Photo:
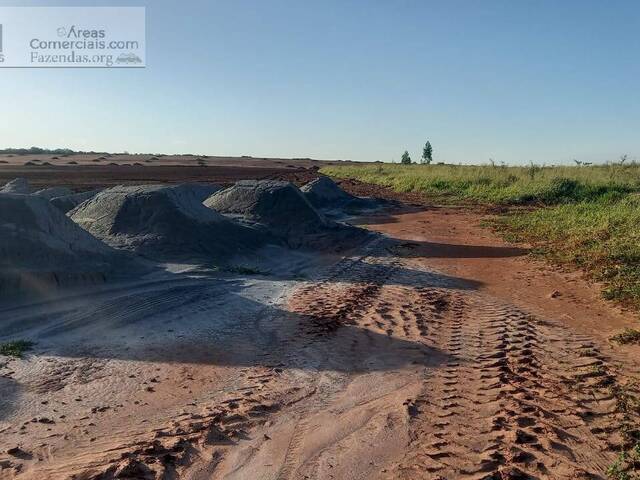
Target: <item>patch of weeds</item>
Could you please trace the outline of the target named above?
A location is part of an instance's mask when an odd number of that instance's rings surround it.
[[[631,328],[627,328],[621,332],[611,337],[611,340],[623,345],[626,344],[640,344],[640,331]]]
[[[640,401],[635,394],[636,383],[626,385],[616,385],[611,388],[611,392],[615,398],[617,403],[616,408],[618,412],[622,413],[621,423],[619,428],[623,440],[622,451],[614,462],[609,467],[607,471],[608,477],[614,480],[640,480],[640,429],[638,428],[637,415],[640,414]]]
[[[591,348],[587,348],[583,350],[581,350],[580,355],[582,357],[597,357],[598,353],[597,351]]]
[[[617,384],[611,388],[611,394],[615,397],[618,411],[619,411],[625,414],[640,414],[640,399],[631,392],[630,386],[624,386]]]
[[[613,464],[609,466],[607,473],[608,477],[615,480],[640,480],[640,442],[631,449],[620,453],[618,457]]]
[[[24,353],[32,348],[34,344],[33,342],[21,340],[14,341],[0,344],[0,355],[9,356],[18,358],[22,358]]]

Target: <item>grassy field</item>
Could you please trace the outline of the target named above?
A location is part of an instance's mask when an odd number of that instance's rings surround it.
[[[535,252],[556,262],[578,266],[606,285],[603,293],[605,297],[640,309],[640,187],[640,165],[632,163],[582,167],[525,167],[371,164],[359,166],[334,166],[322,169],[322,173],[339,178],[351,178],[388,187],[401,192],[420,192],[437,202],[513,206],[529,205],[537,208],[511,208],[492,224],[505,236],[512,241],[529,243],[535,246]]]
[[[538,204],[550,205],[575,201],[592,200],[606,195],[630,193],[640,191],[640,165],[609,165],[586,167],[542,167],[533,165],[524,167],[480,166],[372,164],[364,165],[334,166],[322,168],[322,173],[341,178],[353,178],[366,182],[386,186],[401,192],[420,192],[442,201],[460,202],[465,201],[509,205]]]
[[[606,298],[619,301],[640,309],[640,198],[636,194],[605,196],[599,198],[543,208],[530,212],[504,215],[495,222],[496,226],[509,240],[527,242],[536,246],[536,252],[542,254],[558,263],[571,263],[587,271],[596,279],[605,283],[603,294]]]

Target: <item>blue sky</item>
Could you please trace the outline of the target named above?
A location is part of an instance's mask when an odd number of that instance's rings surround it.
[[[0,6],[134,5],[147,7],[147,69],[0,69],[1,146],[38,146],[117,151],[241,155],[395,161],[406,148],[416,160],[426,139],[432,141],[436,161],[482,163],[490,158],[507,163],[560,163],[578,159],[597,162],[615,159],[624,154],[640,158],[640,1],[546,0],[284,1],[278,0],[81,2],[32,1],[0,2]]]

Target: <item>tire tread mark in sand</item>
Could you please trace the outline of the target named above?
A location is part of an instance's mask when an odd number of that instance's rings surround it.
[[[450,358],[447,364],[433,372],[427,372],[423,390],[408,406],[411,430],[410,452],[398,468],[401,478],[430,478],[435,474],[464,475],[464,463],[476,464],[479,471],[486,471],[495,466],[494,451],[497,437],[492,431],[490,419],[498,405],[494,394],[487,399],[486,389],[495,381],[490,377],[479,375],[472,366],[478,361],[486,342],[483,329],[477,329],[465,321],[464,314],[466,307],[463,297],[458,293],[446,293],[433,289],[421,291],[421,300],[437,307],[434,312],[441,313],[445,304],[448,310],[443,322],[438,322],[439,331],[433,330],[429,338],[441,349],[449,353]],[[438,320],[436,314],[432,320]]]
[[[342,326],[358,324],[375,303],[383,285],[394,273],[398,263],[363,256],[353,260],[344,260],[321,282],[308,285],[302,288],[294,295],[295,299],[290,306],[292,311],[310,319],[303,327],[306,334],[311,336],[312,343],[316,344],[329,336]],[[309,428],[309,424],[305,416],[312,411],[318,411],[328,404],[329,396],[319,394],[298,413],[299,419],[295,426],[281,467],[276,477],[277,480],[290,480],[305,463],[305,459],[301,460],[300,452]]]
[[[176,287],[158,292],[137,292],[133,294],[120,297],[115,301],[103,302],[93,306],[88,309],[65,315],[62,323],[55,324],[43,330],[41,335],[54,335],[78,327],[84,326],[98,318],[105,318],[111,326],[117,326],[134,322],[143,319],[148,315],[156,314],[160,311],[164,313],[194,301],[198,298],[210,287],[206,285],[193,285]]]
[[[543,479],[604,478],[607,467],[615,458],[606,435],[593,434],[607,431],[603,425],[615,425],[615,411],[601,399],[607,399],[606,386],[612,379],[603,372],[603,360],[592,342],[585,347],[598,357],[594,363],[584,361],[585,338],[574,338],[565,331],[543,326],[529,315],[509,305],[503,305],[481,295],[467,295],[451,302],[451,315],[447,316],[446,334],[439,338],[435,332],[432,339],[459,360],[459,365],[452,364],[425,378],[425,389],[409,406],[411,433],[410,453],[397,468],[401,478],[432,478],[436,474],[446,478],[498,479],[503,478]],[[573,379],[564,378],[562,373],[573,364],[589,368],[595,364],[599,370],[585,375],[585,379],[594,379],[587,394],[580,394]]]

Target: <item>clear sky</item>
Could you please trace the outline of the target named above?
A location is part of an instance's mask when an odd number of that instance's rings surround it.
[[[491,158],[508,163],[561,163],[575,158],[587,161],[607,161],[626,153],[640,160],[640,0],[405,0],[279,0],[119,1],[0,1],[0,6],[134,5],[147,7],[147,69],[0,69],[0,147],[40,146],[115,151],[240,155],[395,161],[406,148],[416,161],[427,138],[433,143],[435,161],[481,163]]]

